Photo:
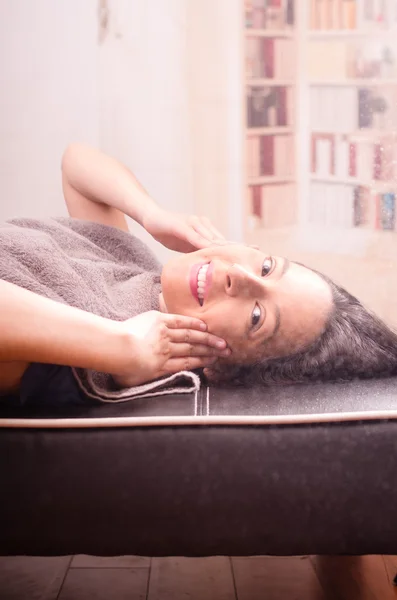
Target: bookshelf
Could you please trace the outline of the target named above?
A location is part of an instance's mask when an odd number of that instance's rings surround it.
[[[311,231],[316,231],[317,250],[332,253],[332,244],[322,245],[322,229],[348,247],[348,240],[366,240],[365,253],[374,251],[374,240],[393,233],[397,239],[397,0],[252,0],[245,0],[245,101],[247,109],[245,132],[247,167],[245,214],[247,241],[261,244],[261,238],[272,239],[294,240],[295,248],[304,248],[304,240],[311,237]]]
[[[308,32],[307,36],[309,40],[318,39],[346,38],[350,38],[350,39],[366,37],[368,36],[368,31],[364,30],[350,29],[312,29]],[[384,30],[380,30],[374,29],[370,34],[372,38],[380,37],[384,39],[392,39],[395,34],[393,31]]]
[[[397,124],[397,2],[392,0],[310,0],[308,27],[305,42],[307,89],[310,116],[309,135],[310,168],[306,212],[308,225],[338,230],[346,237],[356,229],[366,231],[369,245],[379,232],[396,232],[397,162],[397,142],[395,129]]]
[[[275,39],[280,38],[291,38],[294,36],[294,32],[283,29],[278,30],[276,29],[273,30],[248,28],[247,26],[245,33],[247,38],[253,37],[251,38],[260,38],[262,37]]]
[[[367,86],[376,87],[386,87],[392,85],[396,85],[397,78],[380,80],[376,79],[355,79],[351,79],[316,79],[310,80],[309,84],[313,86],[338,87],[369,87]]]
[[[295,0],[246,0],[244,4],[245,28],[245,100],[246,111],[245,134],[247,175],[245,214],[245,235],[248,240],[253,230],[260,228],[277,228],[293,225],[296,221],[296,170],[295,166],[296,142],[296,79],[297,75],[296,52]]]
[[[279,87],[289,87],[294,85],[294,81],[292,79],[288,80],[285,79],[271,78],[252,77],[247,79],[246,84],[248,86]]]

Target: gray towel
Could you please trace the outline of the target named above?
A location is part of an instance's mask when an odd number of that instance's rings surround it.
[[[146,311],[159,309],[160,278],[161,266],[145,244],[130,234],[113,227],[76,219],[60,218],[42,220],[17,218],[0,225],[0,278],[43,296],[113,320],[122,321]],[[119,402],[138,397],[175,393],[185,393],[199,389],[200,381],[196,374],[184,371],[143,385],[121,390],[116,387],[113,379],[109,374],[83,369],[73,369],[73,373],[80,387],[87,396],[106,402]]]

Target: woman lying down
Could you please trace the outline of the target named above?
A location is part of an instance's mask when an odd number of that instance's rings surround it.
[[[186,217],[159,208],[123,165],[95,150],[78,144],[69,146],[62,160],[63,190],[70,218],[37,219],[14,219],[0,226],[0,394],[24,402],[56,402],[117,401],[158,393],[183,391],[197,386],[198,378],[192,371],[201,368],[209,381],[284,383],[324,380],[346,380],[356,377],[384,376],[397,372],[397,337],[384,323],[364,309],[358,300],[320,273],[282,257],[268,255],[254,248],[228,243],[206,218]],[[180,252],[162,268],[145,245],[127,232],[126,214],[167,247]]]

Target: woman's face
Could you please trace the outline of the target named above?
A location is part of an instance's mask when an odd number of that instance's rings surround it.
[[[206,322],[209,331],[225,340],[232,352],[229,361],[244,364],[265,357],[273,357],[291,354],[315,340],[323,330],[332,306],[331,290],[323,279],[308,269],[280,257],[269,256],[258,250],[237,244],[222,246],[215,246],[173,258],[164,266],[161,279],[162,285],[161,310],[171,313],[197,317]]]

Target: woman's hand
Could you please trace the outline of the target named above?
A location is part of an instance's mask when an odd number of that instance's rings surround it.
[[[225,341],[205,331],[206,327],[205,323],[196,318],[151,311],[137,316],[119,324],[125,343],[123,351],[123,359],[119,369],[111,373],[117,384],[123,387],[131,387],[151,381],[163,376],[183,370],[197,369],[213,364],[219,356],[229,356],[231,351],[227,349]]]
[[[149,209],[143,218],[142,223],[144,227],[152,236],[155,239],[167,248],[180,252],[190,252],[207,247],[214,244],[225,244],[226,241],[224,237],[212,224],[208,218],[168,211],[156,206]]]

